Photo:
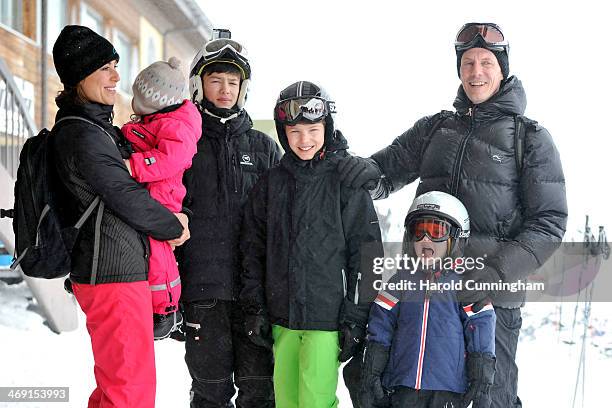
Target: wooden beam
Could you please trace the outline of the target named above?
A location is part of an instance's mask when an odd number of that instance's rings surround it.
[[[37,4],[36,0],[22,0],[23,11],[23,34],[27,37],[32,39],[36,41],[37,29]]]

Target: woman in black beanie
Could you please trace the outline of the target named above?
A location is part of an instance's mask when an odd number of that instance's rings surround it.
[[[155,401],[155,368],[151,295],[147,282],[148,254],[147,234],[158,240],[167,240],[174,245],[180,245],[189,237],[186,215],[172,213],[152,198],[146,190],[132,179],[124,163],[120,150],[123,145],[120,131],[112,125],[113,109],[119,75],[116,69],[119,57],[111,43],[88,28],[80,26],[65,26],[53,47],[54,65],[65,88],[55,100],[59,108],[53,130],[54,157],[57,174],[57,196],[62,222],[74,224],[91,205],[95,209],[82,228],[73,250],[70,280],[76,298],[87,319],[87,328],[91,338],[95,366],[94,371],[97,387],[90,396],[88,407],[133,407],[153,408]]]

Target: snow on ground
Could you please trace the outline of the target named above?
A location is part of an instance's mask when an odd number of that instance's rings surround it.
[[[85,317],[79,309],[79,328],[73,332],[55,334],[44,325],[44,318],[37,313],[35,304],[25,282],[15,285],[7,285],[0,280],[0,387],[15,386],[70,386],[70,403],[24,403],[10,404],[0,402],[0,408],[9,407],[23,408],[46,407],[60,408],[69,407],[86,407],[89,395],[95,386],[93,374],[93,359],[88,335],[85,326]],[[184,344],[173,340],[155,341],[157,377],[156,407],[163,408],[189,407],[189,392],[191,380],[184,362]],[[337,395],[341,400],[340,408],[351,408],[347,389],[342,386]]]
[[[584,322],[584,303],[580,303],[576,315],[576,322],[574,326],[575,303],[563,303],[560,317],[558,303],[532,303],[523,308],[523,324],[518,351],[519,381],[519,395],[523,401],[523,407],[558,407],[562,408],[595,407],[612,407],[612,394],[608,377],[612,371],[612,303],[592,303],[590,323],[587,327],[584,345],[584,368],[580,370],[584,375],[585,382],[579,377],[575,406],[573,403],[583,342]],[[562,330],[558,331],[560,320],[562,324]],[[584,393],[584,405],[582,398]]]
[[[25,283],[10,286],[0,281],[0,386],[70,386],[70,403],[22,403],[14,404],[0,403],[0,407],[85,407],[87,399],[94,386],[93,363],[89,340],[84,324],[84,316],[80,314],[80,324],[77,330],[69,333],[55,334],[44,325],[44,319],[37,313],[35,304]],[[576,313],[576,323],[574,324],[574,303],[564,304],[560,315],[559,304],[543,303],[529,305],[523,309],[523,327],[518,351],[519,379],[519,391],[524,407],[547,407],[572,408],[582,344],[584,309],[582,303]],[[575,407],[595,407],[612,406],[608,375],[612,372],[612,304],[597,303],[592,305],[590,324],[586,332],[584,376],[584,406],[581,399],[582,383],[578,385],[578,395]],[[157,408],[188,407],[190,377],[184,363],[184,344],[169,340],[155,343],[158,381]],[[348,392],[340,379],[338,394],[341,408],[351,408]],[[563,324],[562,331],[558,331],[560,319]]]

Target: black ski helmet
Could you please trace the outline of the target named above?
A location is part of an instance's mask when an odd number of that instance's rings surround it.
[[[330,144],[334,138],[335,129],[334,124],[335,104],[325,90],[319,86],[309,81],[300,81],[290,85],[281,91],[277,100],[274,110],[274,119],[279,140],[285,152],[291,152],[288,142],[284,125],[291,125],[302,122],[311,123],[315,123],[324,120],[325,124],[324,148]]]

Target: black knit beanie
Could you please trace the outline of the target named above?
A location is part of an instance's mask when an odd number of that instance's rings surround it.
[[[490,50],[495,56],[500,66],[504,81],[508,78],[509,74],[509,63],[508,54],[504,51],[498,51]],[[462,56],[468,49],[475,48],[483,48],[488,49],[486,43],[479,37],[474,44],[469,48],[461,50],[456,50],[457,60],[457,71],[460,78],[460,72],[461,60]]]
[[[53,58],[55,67],[62,83],[66,86],[75,86],[82,80],[102,66],[111,61],[120,59],[118,53],[110,42],[87,27],[75,25],[68,25],[63,28],[56,41],[53,48]]]

